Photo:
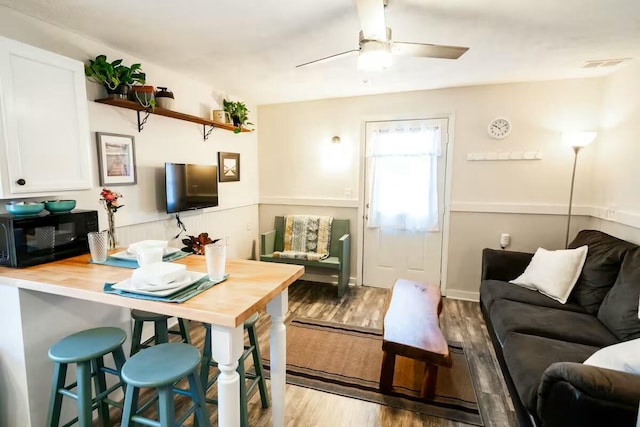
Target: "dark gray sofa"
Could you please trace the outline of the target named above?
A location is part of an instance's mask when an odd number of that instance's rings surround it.
[[[574,248],[587,244],[589,248],[583,271],[566,304],[562,304],[540,293],[507,282],[522,274],[534,254],[484,249],[482,257],[482,280],[480,290],[481,309],[515,408],[519,425],[552,427],[635,426],[640,398],[640,376],[581,364],[600,348],[624,341],[640,337],[640,321],[638,317],[638,300],[640,293],[640,247],[595,230],[582,230],[569,247]]]

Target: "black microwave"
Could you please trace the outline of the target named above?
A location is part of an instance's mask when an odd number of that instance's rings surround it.
[[[35,265],[83,254],[89,252],[88,245],[87,232],[98,231],[98,216],[97,211],[75,210],[67,213],[42,213],[37,215],[23,216],[16,216],[9,214],[0,214],[0,265],[17,268]]]

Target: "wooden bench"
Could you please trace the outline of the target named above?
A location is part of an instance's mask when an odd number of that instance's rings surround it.
[[[269,231],[261,234],[261,248],[260,261],[294,264],[337,271],[338,279],[338,297],[342,297],[348,288],[350,268],[350,245],[349,220],[345,219],[333,219],[331,230],[331,239],[328,258],[320,261],[280,258],[273,258],[273,251],[282,251],[284,247],[284,216],[275,216],[274,230]]]
[[[387,395],[393,391],[393,382],[396,363],[396,355],[425,362],[425,374],[422,380],[420,397],[429,400],[433,399],[437,380],[438,366],[451,367],[452,363],[447,342],[442,333],[439,323],[439,315],[442,309],[442,302],[439,287],[426,285],[418,282],[402,279],[398,279],[391,290],[383,325],[383,341],[382,348],[384,353],[380,376],[380,390]]]

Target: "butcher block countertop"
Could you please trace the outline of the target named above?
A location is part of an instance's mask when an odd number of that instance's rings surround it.
[[[181,304],[144,300],[103,293],[104,282],[119,282],[131,276],[133,269],[92,264],[88,262],[90,255],[86,254],[62,260],[21,269],[0,267],[0,285],[10,286],[57,295],[102,303],[127,308],[144,310],[234,328],[240,325],[252,314],[264,308],[269,301],[286,289],[304,273],[304,267],[295,265],[244,260],[227,259],[226,271],[231,277]],[[186,265],[188,271],[206,272],[205,256],[192,255],[174,262]]]

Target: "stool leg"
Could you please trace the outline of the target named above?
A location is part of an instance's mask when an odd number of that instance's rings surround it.
[[[254,349],[252,353],[254,365],[254,369],[257,377],[262,406],[264,408],[268,408],[270,404],[267,387],[261,355],[255,325],[247,329],[250,344]]]
[[[139,389],[129,384],[126,387],[126,391],[125,396],[122,416],[121,427],[131,427],[131,420],[132,416],[136,414],[137,410],[139,393]]]
[[[184,343],[191,344],[191,341],[189,332],[189,328],[186,320],[181,318],[178,318],[178,323],[180,331],[180,334]]]
[[[240,423],[241,427],[248,427],[248,410],[247,399],[248,401],[247,393],[245,369],[245,359],[243,356],[239,361],[238,366],[236,370],[239,374],[240,396]]]
[[[206,395],[208,386],[209,370],[209,364],[212,358],[211,349],[211,328],[209,324],[202,324],[205,328],[205,336],[204,340],[203,353],[201,361],[200,379],[205,395]]]
[[[210,427],[210,424],[208,414],[206,407],[206,402],[204,394],[203,387],[195,373],[191,373],[188,377],[193,403],[196,406],[194,414],[195,419],[194,424],[200,427]]]
[[[140,349],[141,337],[142,337],[143,321],[134,320],[134,328],[132,336],[132,343],[131,347],[130,356],[132,356],[137,353]]]
[[[91,400],[92,402],[91,392],[92,394],[91,385],[91,371],[90,362],[77,362],[77,396],[78,424],[79,427],[91,427],[92,423],[92,407]]]
[[[438,365],[432,364],[427,366],[421,389],[421,398],[428,400],[432,400],[435,396],[435,391],[437,382],[438,370]]]
[[[384,352],[380,376],[380,384],[379,382],[380,390],[384,393],[388,393],[392,390],[393,379],[395,367],[395,354],[388,352]]]
[[[122,368],[126,360],[122,346],[121,346],[117,348],[112,352],[116,368],[119,373],[122,371]],[[124,382],[120,376],[120,383],[122,388],[123,394],[126,392],[126,387]]]
[[[168,386],[163,386],[158,388],[158,414],[160,425],[160,427],[173,427],[175,423],[175,412],[173,398],[173,389],[172,384]]]
[[[158,320],[154,321],[155,325],[155,343],[156,345],[165,343],[169,343],[167,320],[163,319],[164,320]]]
[[[61,413],[62,398],[62,394],[58,393],[58,390],[64,387],[65,383],[67,368],[67,364],[55,363],[52,381],[52,385],[47,420],[47,427],[58,427]]]
[[[107,390],[106,381],[104,370],[104,361],[102,356],[91,361],[94,374],[94,385],[96,396]],[[97,402],[98,415],[102,427],[110,427],[110,422],[109,411],[107,403],[104,398]]]

